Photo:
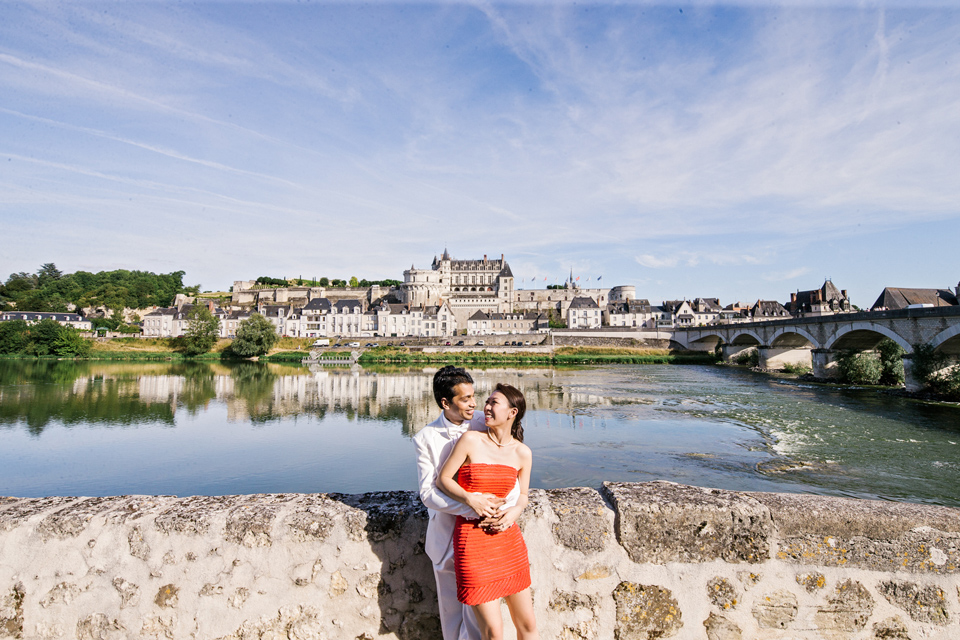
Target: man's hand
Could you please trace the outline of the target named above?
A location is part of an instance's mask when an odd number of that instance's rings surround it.
[[[490,518],[495,516],[499,513],[500,507],[504,504],[505,500],[489,493],[471,493],[467,495],[466,504],[474,510],[481,519]]]
[[[498,511],[496,516],[484,518],[479,524],[479,526],[490,533],[495,533],[504,531],[511,527],[516,521],[519,516],[522,512],[522,508],[513,507],[509,509]]]

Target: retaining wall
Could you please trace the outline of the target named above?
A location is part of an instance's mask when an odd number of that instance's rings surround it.
[[[544,640],[671,638],[721,640],[749,639],[960,638],[960,511],[949,508],[788,494],[740,493],[654,482],[638,484],[608,483],[601,489],[534,490],[521,522],[530,553],[535,607]],[[440,638],[432,571],[422,548],[427,513],[412,492],[294,495],[290,494],[180,498],[150,497],[0,499],[0,638],[78,638],[373,639],[434,640]]]

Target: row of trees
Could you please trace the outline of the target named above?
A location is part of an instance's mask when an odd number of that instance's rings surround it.
[[[0,322],[0,354],[9,355],[23,354],[41,356],[81,357],[90,353],[91,341],[85,338],[74,327],[62,325],[52,319],[44,319],[32,325],[22,320],[13,320]]]
[[[229,349],[232,354],[241,357],[251,357],[266,354],[279,338],[274,325],[260,313],[253,313],[250,317],[240,322],[236,335]],[[191,313],[188,328],[181,340],[184,353],[189,356],[196,356],[209,352],[219,340],[220,321],[207,307],[197,305]]]
[[[93,273],[82,271],[64,275],[53,263],[46,263],[35,273],[20,272],[11,274],[0,287],[0,308],[9,308],[13,306],[22,311],[55,312],[67,312],[78,308],[103,307],[112,310],[117,318],[125,307],[139,309],[154,306],[170,306],[178,293],[196,294],[200,286],[186,287],[183,283],[184,271],[177,271],[167,274],[156,274],[151,272],[120,270]]]
[[[294,284],[298,286],[315,286],[339,288],[366,288],[374,285],[378,285],[382,287],[388,287],[393,286],[398,287],[402,284],[401,281],[393,279],[373,280],[359,279],[354,276],[348,280],[323,277],[319,278],[305,279],[301,277],[291,281],[284,278],[277,278],[266,276],[261,276],[256,279],[256,284],[260,285],[280,287],[285,287]]]

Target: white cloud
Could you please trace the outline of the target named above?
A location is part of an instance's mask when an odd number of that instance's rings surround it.
[[[770,282],[779,282],[794,279],[811,272],[811,267],[799,267],[790,270],[784,271],[769,272],[760,277],[764,280]]]

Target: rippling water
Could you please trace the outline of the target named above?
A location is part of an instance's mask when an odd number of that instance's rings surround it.
[[[220,494],[270,492],[354,492],[416,488],[412,436],[437,414],[430,387],[433,370],[316,369],[260,364],[109,364],[64,362],[0,361],[0,495]],[[574,369],[474,370],[481,397],[500,380],[519,386],[527,396],[526,440],[534,452],[533,487],[598,486],[605,480],[640,481],[659,479],[726,489],[805,492],[960,505],[960,407],[911,401],[872,390],[813,386],[728,368],[701,366],[622,365]]]

